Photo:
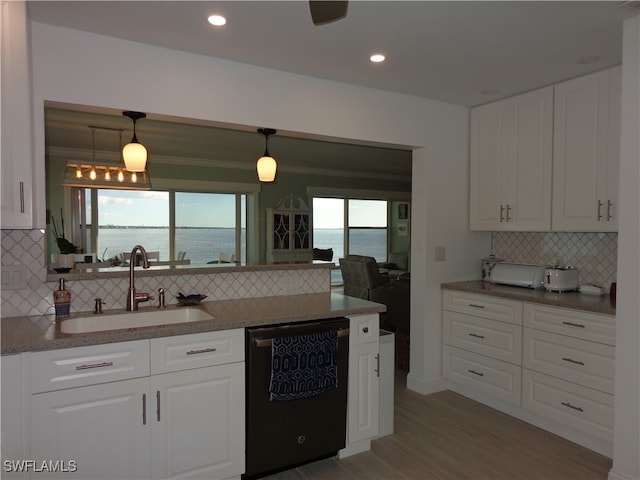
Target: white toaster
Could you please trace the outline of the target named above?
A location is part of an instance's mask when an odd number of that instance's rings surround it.
[[[546,268],[544,278],[544,287],[547,291],[564,292],[577,290],[579,287],[579,274],[577,268],[568,266],[555,266],[555,267]]]

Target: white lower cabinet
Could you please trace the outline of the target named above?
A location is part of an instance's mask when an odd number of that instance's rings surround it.
[[[150,438],[148,425],[150,418],[146,404],[148,388],[148,378],[142,378],[36,394],[31,396],[30,435],[30,456],[39,466],[44,462],[61,462],[58,468],[51,468],[50,472],[37,473],[37,478],[118,479],[140,479],[149,477],[150,458],[149,454]]]
[[[245,429],[244,388],[244,363],[233,363],[225,365],[209,367],[158,375],[151,377],[151,443],[151,478],[158,479],[180,478],[221,479],[244,473],[244,433]]]
[[[615,343],[615,317],[571,309],[498,298],[494,296],[443,290],[443,376],[448,379],[450,389],[473,398],[606,455],[612,455],[613,426]]]
[[[30,406],[30,457],[37,461],[59,461],[58,466],[49,472],[38,473],[38,478],[146,479],[191,478],[221,479],[240,476],[244,471],[245,419],[244,395],[245,389],[244,339],[243,329],[232,330],[51,351],[31,354],[32,392]]]
[[[497,399],[520,406],[521,396],[521,366],[511,364],[488,357],[445,345],[443,349],[443,375],[448,379],[453,390],[469,388]]]
[[[2,472],[0,476],[4,479],[25,478],[19,471],[16,463],[11,463],[27,458],[25,451],[25,440],[26,436],[24,430],[26,423],[24,418],[25,412],[23,397],[24,388],[22,370],[22,356],[18,354],[0,356],[2,386],[1,391],[1,419],[0,423],[2,427],[0,444],[2,455]],[[7,462],[17,467],[7,467]]]
[[[379,376],[380,368],[379,345],[379,314],[373,314],[350,317],[349,373],[347,415],[347,424],[346,447],[339,452],[340,459],[369,449],[371,445],[371,439],[378,435],[379,427]]]
[[[576,430],[597,438],[610,444],[613,440],[614,400],[613,395],[607,394],[547,375],[525,369],[523,375],[523,407],[544,417],[568,426]]]

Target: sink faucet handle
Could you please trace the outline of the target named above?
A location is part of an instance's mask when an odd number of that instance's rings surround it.
[[[163,309],[166,308],[165,303],[165,292],[164,288],[159,288],[158,291],[158,307],[159,309]]]
[[[103,313],[102,309],[102,305],[106,304],[104,303],[101,298],[97,297],[95,300],[94,314],[101,314]]]

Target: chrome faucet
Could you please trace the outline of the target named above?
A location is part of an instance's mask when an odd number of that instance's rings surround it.
[[[134,269],[136,261],[136,252],[138,249],[142,257],[144,270],[149,268],[149,263],[146,251],[141,245],[135,245],[132,250],[129,261],[130,265],[129,278],[130,283],[128,291],[126,310],[129,311],[138,311],[138,303],[148,301],[153,298],[148,293],[136,292],[135,285]]]

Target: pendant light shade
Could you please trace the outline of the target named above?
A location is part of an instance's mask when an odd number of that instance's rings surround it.
[[[147,155],[147,151],[143,144],[138,142],[136,134],[136,121],[139,119],[146,118],[146,114],[141,112],[126,111],[121,114],[130,118],[133,122],[133,137],[130,143],[124,146],[122,153],[126,170],[132,172],[144,172],[146,169]]]
[[[257,131],[265,136],[265,153],[257,160],[257,171],[259,182],[273,182],[275,179],[277,168],[277,162],[275,158],[268,153],[268,136],[276,133],[276,129],[264,128],[257,129]]]

